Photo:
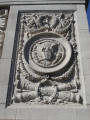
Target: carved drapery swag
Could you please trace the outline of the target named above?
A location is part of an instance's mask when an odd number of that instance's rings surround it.
[[[0,58],[1,56],[2,50],[4,38],[5,37],[5,33],[7,21],[8,15],[8,10],[7,9],[4,9],[0,10]]]
[[[75,32],[74,23],[75,25],[74,16],[74,12],[55,12],[39,11],[41,12],[29,13],[31,12],[21,13],[20,22],[19,36],[18,43],[17,64],[15,80],[14,94],[12,98],[13,103],[22,102],[24,102],[30,104],[67,104],[72,103],[77,104],[82,103],[82,96],[80,93],[81,90],[80,85],[81,85],[80,80],[79,74],[78,59],[77,42],[76,44]]]

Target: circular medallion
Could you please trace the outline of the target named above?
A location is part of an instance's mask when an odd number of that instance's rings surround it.
[[[64,59],[65,55],[65,51],[64,46],[57,41],[52,39],[41,39],[39,40],[34,43],[33,44],[30,49],[29,64],[31,61],[31,60],[36,64],[41,67],[46,68],[54,67],[60,64],[61,64]]]
[[[23,60],[26,65],[24,65],[28,67],[28,70],[31,69],[36,72],[39,73],[41,73],[46,74],[55,72],[59,71],[65,67],[68,63],[70,61],[72,50],[71,52],[71,47],[69,43],[66,39],[60,37],[59,38],[57,34],[51,33],[42,33],[38,34],[34,36],[26,42],[23,52],[24,52],[23,56]]]

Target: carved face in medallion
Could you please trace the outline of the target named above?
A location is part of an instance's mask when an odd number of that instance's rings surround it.
[[[47,39],[42,39],[38,41],[37,41],[31,46],[30,53],[31,53],[30,55],[31,59],[35,62],[33,63],[36,63],[38,66],[47,68],[56,66],[62,62],[65,56],[65,51],[63,45],[58,42],[58,41]]]

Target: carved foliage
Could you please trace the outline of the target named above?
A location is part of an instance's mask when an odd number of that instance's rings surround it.
[[[0,57],[1,55],[1,50],[3,45],[3,41],[5,36],[5,32],[7,20],[8,14],[8,10],[7,9],[3,9],[1,10],[0,11]]]

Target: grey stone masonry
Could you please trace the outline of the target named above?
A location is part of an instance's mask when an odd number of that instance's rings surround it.
[[[85,0],[10,0],[0,0],[0,8],[8,6],[10,7],[9,12],[7,24],[3,46],[2,53],[0,60],[0,120],[90,120],[90,36],[87,19],[85,7]],[[66,28],[67,25],[70,21],[70,25],[75,25],[72,27],[70,26],[71,34],[70,39],[66,43],[64,38],[67,33],[67,28],[64,35],[63,31],[60,35],[61,39],[58,43],[64,46],[65,55],[64,60],[67,56],[68,61],[71,60],[66,67],[65,65],[65,70],[67,70],[68,66],[72,64],[73,59],[72,56],[69,60],[68,56],[69,54],[74,56],[74,52],[78,53],[77,57],[78,65],[74,72],[73,70],[72,76],[68,76],[68,72],[64,71],[67,73],[64,79],[64,80],[69,79],[68,81],[54,81],[59,72],[55,71],[55,76],[50,73],[49,81],[48,77],[42,80],[40,77],[41,82],[37,85],[38,81],[33,82],[32,80],[27,77],[29,71],[32,78],[36,77],[35,80],[43,74],[42,72],[45,68],[47,71],[43,71],[47,73],[49,67],[43,68],[41,63],[32,60],[32,64],[30,67],[24,56],[24,52],[27,55],[28,46],[31,40],[33,44],[29,49],[30,53],[34,50],[36,43],[41,44],[35,53],[40,54],[37,52],[43,45],[42,41],[45,39],[40,38],[41,39],[33,43],[34,39],[39,39],[39,34],[40,35],[44,34],[44,36],[50,32],[50,38],[48,42],[48,37],[46,37],[45,41],[47,46],[44,46],[44,49],[50,50],[49,53],[49,57],[44,55],[43,60],[46,64],[49,58],[49,63],[51,58],[54,49],[50,55],[50,52],[52,49],[50,45],[53,44],[57,45],[58,37],[56,38],[54,37],[59,35],[54,33],[56,29],[52,25],[53,21],[52,18],[55,20],[55,15],[57,15],[57,20],[59,20],[62,27]],[[29,20],[33,20],[29,16],[33,14],[34,21],[37,16],[35,15],[42,15],[41,19],[40,19],[42,23],[38,25],[45,25],[45,31],[39,33],[31,34],[27,34],[28,39],[24,39],[29,41],[24,44],[22,55],[24,60],[25,68],[28,72],[23,75],[23,73],[20,59],[18,58],[19,54],[19,50],[20,41],[24,37],[19,32],[25,33],[26,36],[27,31],[32,32],[33,28],[35,27],[32,21],[32,27],[28,23],[26,24],[27,21],[22,21],[26,14],[26,19],[30,18]],[[44,90],[44,85],[46,85],[46,82],[50,82],[46,88],[49,86],[49,91],[55,90],[56,93],[50,96],[49,103],[44,104],[43,102],[39,102],[36,100],[41,100],[42,94],[44,91],[45,95],[47,91]],[[77,45],[77,51],[72,52],[73,48],[68,45],[70,44],[71,46],[74,39],[77,42],[73,45]],[[60,101],[58,98],[58,104],[55,104],[55,102],[50,103],[53,99],[51,100],[53,97],[55,101],[59,93],[61,96]],[[69,14],[73,12],[73,20],[69,17],[67,24],[66,25],[67,18],[63,19]],[[33,98],[31,92],[35,95],[36,99],[34,100],[29,99],[29,101],[23,101],[23,99],[26,100],[30,97]],[[72,87],[72,84],[68,84],[72,81],[76,82],[75,87],[74,85],[75,91]],[[78,101],[79,98],[75,97],[79,94],[83,101]],[[25,29],[23,29],[21,22],[25,24]],[[51,38],[55,39],[54,42],[50,43]],[[42,71],[39,69],[38,65],[41,65]],[[34,65],[36,65],[33,70],[30,68]],[[54,17],[50,17],[49,11]],[[60,74],[62,74],[64,70],[62,68]],[[30,91],[30,87],[34,89],[34,91]],[[68,94],[62,94],[64,90]],[[55,66],[56,71],[59,65]],[[58,91],[59,87],[60,85],[60,90],[58,94]],[[34,69],[38,70],[33,73]],[[49,18],[52,22],[50,24]],[[47,59],[44,61],[45,56]],[[60,27],[59,30],[63,30]],[[22,81],[19,81],[21,77]],[[75,81],[78,77],[78,81]],[[39,55],[43,55],[42,51],[41,54]],[[34,88],[32,87],[37,84]],[[67,95],[71,92],[72,94]],[[48,10],[48,15],[46,14]],[[43,13],[46,15],[44,17]],[[64,19],[64,24],[62,23]],[[59,23],[57,27],[58,30]],[[17,98],[15,102],[15,97]],[[55,52],[54,56],[57,53]],[[50,70],[52,71],[53,67]],[[25,30],[24,32],[21,30]],[[14,98],[14,94],[16,95]],[[63,62],[59,63],[62,64]],[[47,98],[49,97],[44,96]],[[38,18],[37,21],[38,23]]]
[[[23,5],[28,4],[81,4],[85,3],[85,0],[0,0],[0,5],[22,5],[25,4]]]

